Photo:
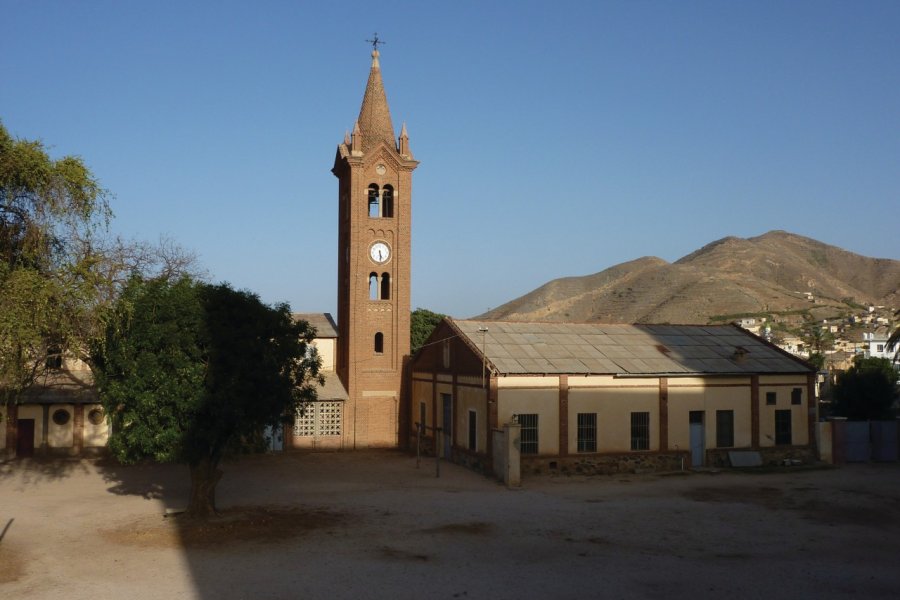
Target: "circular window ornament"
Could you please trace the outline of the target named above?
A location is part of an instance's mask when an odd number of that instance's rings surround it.
[[[66,425],[70,421],[71,415],[67,410],[63,409],[58,409],[52,414],[52,419],[55,424],[61,426]]]
[[[88,414],[88,420],[91,424],[95,425],[99,425],[103,423],[105,417],[102,409],[96,408],[91,410]]]
[[[382,175],[384,175],[386,171],[386,168],[384,164],[379,164],[377,165],[376,166],[376,170],[377,174]]]

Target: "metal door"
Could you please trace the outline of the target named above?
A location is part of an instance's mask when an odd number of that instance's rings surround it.
[[[870,421],[870,427],[872,446],[872,459],[876,461],[898,461],[898,425],[897,421]]]
[[[844,423],[846,434],[846,451],[845,458],[847,462],[867,462],[871,459],[872,453],[869,422],[866,421],[856,422],[849,421]]]
[[[443,448],[443,457],[449,458],[451,454],[452,441],[453,437],[452,426],[452,395],[441,393],[442,402],[443,418],[442,422]]]
[[[699,467],[704,465],[705,450],[704,411],[692,411],[689,414],[690,432],[691,463],[692,467]]]
[[[30,457],[34,455],[34,443],[35,419],[17,419],[17,435],[16,439],[17,447],[17,451],[16,456],[21,458],[24,457]]]

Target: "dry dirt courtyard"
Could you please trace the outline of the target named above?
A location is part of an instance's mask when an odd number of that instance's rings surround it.
[[[601,477],[531,477],[516,491],[455,465],[441,464],[441,478],[435,478],[434,464],[395,451],[346,453],[295,453],[251,457],[227,464],[217,497],[224,516],[201,526],[164,514],[165,509],[184,506],[189,481],[185,466],[121,466],[94,460],[16,461],[0,463],[0,599],[159,598],[667,598],[898,598],[900,589],[900,465],[855,465],[836,469],[747,474],[733,472]]]

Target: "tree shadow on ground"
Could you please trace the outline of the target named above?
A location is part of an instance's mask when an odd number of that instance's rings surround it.
[[[106,490],[112,494],[138,496],[145,499],[162,500],[176,505],[186,500],[187,491],[184,481],[187,476],[185,472],[170,465],[147,464],[129,465],[124,465],[111,458],[105,458],[96,462],[97,470],[109,486]]]
[[[18,484],[22,486],[27,486],[60,480],[76,475],[85,475],[89,473],[90,465],[89,460],[78,458],[52,457],[29,458],[8,460],[0,462],[0,481],[5,485],[11,485]]]

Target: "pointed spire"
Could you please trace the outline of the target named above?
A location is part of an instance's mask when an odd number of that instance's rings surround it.
[[[407,158],[411,158],[411,153],[409,149],[409,139],[405,121],[402,125],[401,132],[399,139],[399,151],[400,155]]]
[[[343,142],[348,148],[351,144],[351,139],[350,134],[348,130],[345,130],[344,142]]]
[[[362,151],[365,152],[384,140],[390,147],[394,147],[394,132],[381,76],[378,50],[372,50],[372,63],[363,101],[360,111],[358,122],[362,135]]]
[[[362,148],[363,136],[360,128],[359,121],[356,121],[354,125],[353,132],[351,136],[351,142],[350,149],[352,155],[362,155]]]

